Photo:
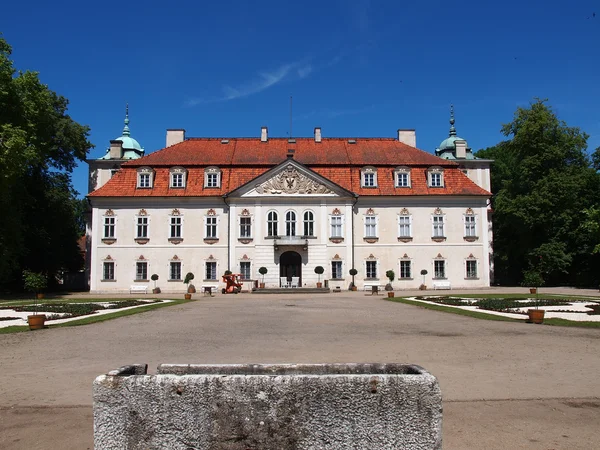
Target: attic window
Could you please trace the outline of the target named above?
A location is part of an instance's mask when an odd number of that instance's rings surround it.
[[[410,188],[411,186],[410,167],[397,167],[394,172],[395,183],[395,187],[399,188],[403,187]]]
[[[370,188],[375,188],[378,186],[377,179],[377,169],[369,166],[370,167],[365,167],[361,169],[361,187]]]
[[[351,144],[356,144],[356,139],[348,139],[348,143]]]
[[[138,169],[137,178],[137,188],[153,188],[153,172],[151,168],[147,167],[143,167]]]
[[[186,176],[187,174],[185,169],[181,167],[174,167],[170,169],[170,188],[185,188],[186,184]]]
[[[288,139],[288,143],[296,143],[296,139]]]
[[[227,139],[222,139],[221,142],[221,144],[228,144],[229,142],[229,140]]]
[[[440,188],[444,187],[444,170],[440,167],[433,167],[428,170],[428,186],[435,188]]]
[[[205,170],[205,179],[204,188],[221,188],[221,170],[217,167],[207,167]]]

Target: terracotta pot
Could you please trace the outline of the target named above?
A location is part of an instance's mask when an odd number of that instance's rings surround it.
[[[196,289],[195,286],[191,285],[189,285],[187,291],[187,292],[191,294],[196,293]]]
[[[529,291],[530,289],[530,294],[537,294],[537,288],[530,288]]]
[[[530,323],[541,324],[543,323],[545,311],[544,310],[536,309],[529,309],[528,311],[529,321]]]
[[[191,293],[186,293],[185,295],[184,293],[184,298],[187,300],[191,300],[192,296]]]
[[[394,296],[394,292],[391,292],[391,291],[387,293],[388,298],[393,298]]]
[[[322,288],[322,282],[317,282],[317,288]]]
[[[353,291],[357,291],[357,286],[352,286],[351,290]]]
[[[159,294],[161,293],[161,289],[157,287],[158,288],[154,288],[152,292],[154,293],[152,294]]]
[[[31,315],[27,316],[28,323],[31,330],[42,329],[44,328],[45,324],[46,316],[43,314],[34,314],[36,315]]]
[[[37,293],[36,296],[37,299],[43,299],[44,297],[44,293]]]
[[[265,283],[259,283],[259,287],[260,289],[264,289],[265,287]]]

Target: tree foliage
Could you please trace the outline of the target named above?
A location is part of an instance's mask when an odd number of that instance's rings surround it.
[[[68,100],[52,91],[39,80],[38,73],[15,71],[11,58],[12,48],[0,35],[0,208],[5,213],[0,225],[0,279],[4,283],[17,283],[23,268],[52,275],[62,270],[80,268],[82,260],[77,244],[77,239],[82,233],[82,223],[77,219],[83,215],[81,200],[77,200],[71,182],[71,174],[78,161],[83,161],[92,145],[88,140],[89,128],[74,121],[67,113]]]
[[[598,275],[594,269],[600,261],[593,248],[600,242],[599,230],[593,227],[593,219],[598,216],[600,177],[593,165],[600,160],[586,154],[588,135],[558,119],[545,100],[536,99],[528,108],[518,108],[511,123],[503,125],[502,132],[508,139],[493,147],[478,151],[476,156],[495,160],[491,176],[493,199],[495,274],[501,284],[517,284],[522,281],[524,272],[539,271],[548,284],[598,285]]]

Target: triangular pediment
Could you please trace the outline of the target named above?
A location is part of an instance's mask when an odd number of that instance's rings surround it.
[[[348,196],[353,196],[350,192],[292,159],[288,159],[275,167],[246,184],[230,194],[230,196],[238,197],[261,197],[284,196],[314,196],[318,197],[329,196],[333,197]]]

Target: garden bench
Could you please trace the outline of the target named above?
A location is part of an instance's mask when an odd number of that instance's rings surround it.
[[[433,283],[434,290],[441,289],[447,289],[451,290],[451,283],[448,281],[438,281]]]
[[[373,292],[373,287],[376,287],[378,291],[383,289],[383,285],[379,283],[365,283],[364,286],[364,291],[369,291]]]
[[[211,297],[213,292],[217,292],[218,289],[218,285],[216,284],[205,284],[201,286],[201,288],[205,295],[210,295]]]
[[[146,285],[131,285],[129,289],[130,294],[135,293],[142,293],[147,294],[148,286]]]

